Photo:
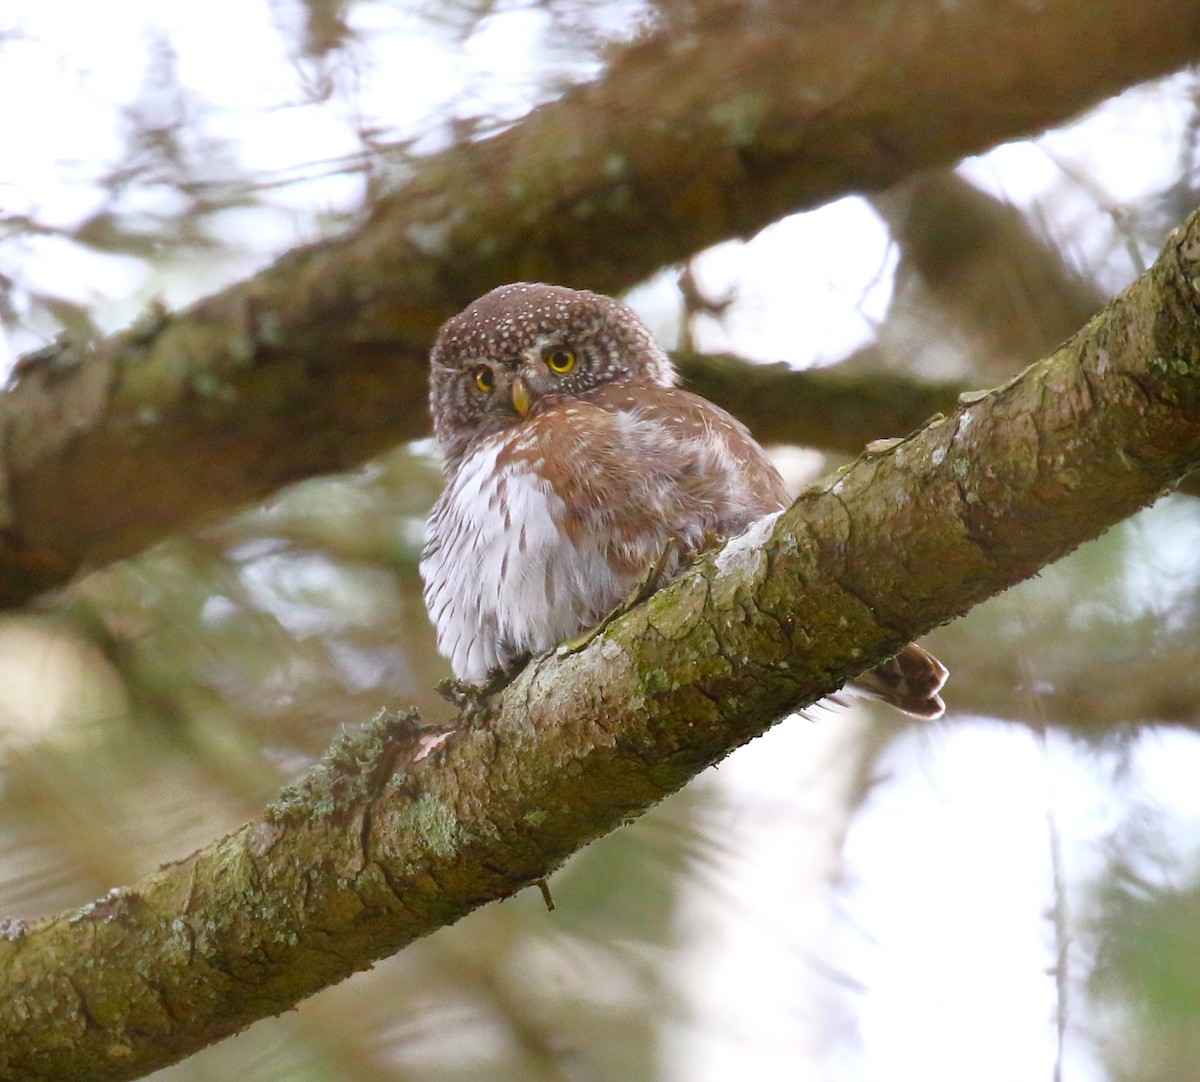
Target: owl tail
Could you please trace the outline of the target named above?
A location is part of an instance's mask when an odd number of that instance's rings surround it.
[[[927,719],[936,719],[944,713],[945,706],[938,693],[946,682],[948,671],[939,660],[914,643],[906,646],[894,657],[858,676],[852,683],[853,688],[863,694],[887,703],[912,716]]]

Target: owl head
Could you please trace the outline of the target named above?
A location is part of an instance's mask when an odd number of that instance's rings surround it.
[[[517,283],[498,287],[472,303],[442,326],[431,354],[431,410],[435,433],[448,462],[459,460],[473,440],[516,426],[545,404],[584,395],[597,386],[621,381],[673,387],[677,377],[668,357],[638,317],[628,307],[600,294],[537,283]]]

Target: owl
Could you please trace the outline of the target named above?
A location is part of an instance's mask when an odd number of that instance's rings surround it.
[[[427,606],[440,650],[461,682],[478,685],[596,626],[638,588],[653,565],[664,583],[699,553],[789,503],[783,479],[743,425],[711,402],[680,388],[671,360],[632,310],[603,295],[544,284],[517,283],[500,287],[479,298],[441,328],[431,355],[431,409],[434,431],[444,457],[444,487],[430,515],[420,568]],[[911,643],[892,659],[856,679],[857,689],[919,717],[939,717],[946,669],[922,648]]]

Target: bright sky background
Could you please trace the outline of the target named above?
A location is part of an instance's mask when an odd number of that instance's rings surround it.
[[[960,717],[902,736],[886,757],[888,771],[845,840],[846,881],[833,913],[816,886],[836,865],[841,817],[859,723],[851,714],[788,722],[734,757],[706,780],[726,795],[738,906],[716,906],[700,895],[684,907],[696,934],[686,987],[702,1019],[674,1040],[676,1078],[689,1081],[796,1078],[805,1057],[820,1052],[821,1003],[806,965],[830,966],[860,986],[849,998],[859,1051],[835,1056],[835,1078],[943,1082],[1049,1079],[1055,1054],[1051,869],[1052,834],[1060,836],[1068,904],[1084,910],[1089,879],[1100,870],[1099,847],[1132,806],[1113,802],[1112,779],[1062,737]],[[0,20],[26,37],[3,45],[0,90],[0,211],[69,227],[100,205],[93,181],[121,152],[120,106],[134,101],[143,83],[150,27],[170,35],[183,84],[193,90],[208,134],[223,139],[244,165],[301,179],[314,172],[308,165],[355,152],[354,128],[376,122],[436,144],[443,129],[428,118],[465,97],[509,117],[526,108],[541,68],[544,15],[530,11],[493,18],[462,48],[428,38],[420,19],[383,3],[353,7],[360,29],[382,36],[372,61],[363,48],[353,115],[295,103],[295,75],[279,21],[290,17],[290,6],[214,0],[201,4],[82,4],[68,0],[8,0]],[[862,199],[848,198],[776,225],[749,242],[720,245],[698,260],[700,283],[715,295],[736,287],[739,298],[723,325],[701,320],[701,346],[801,364],[836,360],[869,340],[887,310],[896,258],[882,222]],[[1138,90],[1036,143],[1014,143],[962,165],[967,178],[1039,215],[1081,267],[1118,289],[1134,276],[1136,260],[1113,240],[1104,201],[1137,200],[1174,176],[1184,115],[1167,84]],[[322,213],[355,207],[362,181],[335,173],[280,188],[274,213],[229,215],[227,231],[243,245],[242,254],[150,269],[124,257],[88,255],[54,236],[0,241],[0,273],[91,305],[105,330],[124,326],[156,295],[177,306],[253,270],[295,243],[316,238]],[[1154,793],[1161,835],[1182,852],[1194,853],[1200,833],[1197,741],[1162,732],[1142,742],[1127,792]],[[1200,533],[1194,522],[1142,541],[1158,555],[1130,575],[1130,595],[1150,606],[1170,601],[1172,584],[1194,582]],[[668,334],[678,311],[672,276],[665,274],[635,291],[631,300],[657,329]],[[1068,1041],[1065,1078],[1076,1082],[1103,1078],[1083,1043]],[[11,343],[14,352],[40,344],[48,329],[30,323]],[[581,79],[589,73],[557,57],[561,70]]]

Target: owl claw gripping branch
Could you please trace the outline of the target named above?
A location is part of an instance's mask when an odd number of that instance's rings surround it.
[[[421,566],[425,599],[441,650],[460,682],[479,686],[512,669],[528,655],[585,645],[614,613],[646,595],[647,569],[655,569],[649,591],[666,582],[700,552],[788,503],[783,480],[745,427],[721,408],[676,386],[677,377],[669,358],[632,310],[605,296],[548,285],[519,283],[492,290],[443,325],[431,355],[431,405],[434,429],[445,459],[444,487],[430,515]],[[910,643],[897,656],[855,679],[854,688],[919,717],[939,717],[946,669],[921,647]]]

